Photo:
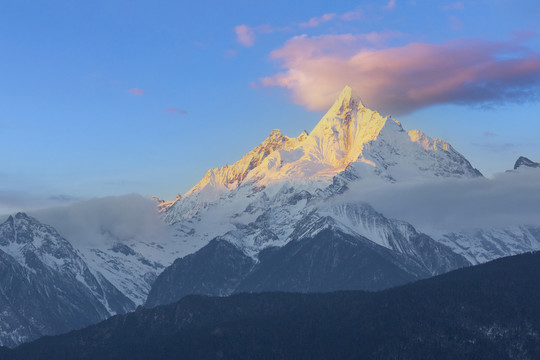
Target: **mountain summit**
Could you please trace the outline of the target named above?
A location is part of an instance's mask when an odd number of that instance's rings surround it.
[[[334,112],[336,113],[345,111],[347,109],[362,108],[364,107],[363,103],[360,98],[353,90],[350,86],[345,86],[336,100],[328,112]]]
[[[405,131],[399,122],[388,116],[384,117],[377,112],[366,108],[350,87],[346,86],[332,106],[310,133],[304,131],[297,137],[289,138],[277,130],[273,130],[267,139],[232,165],[209,170],[205,175],[178,203],[206,203],[214,201],[245,184],[257,184],[258,188],[285,181],[293,181],[298,183],[317,182],[324,186],[329,185],[335,176],[347,169],[355,173],[356,177],[376,177],[391,182],[420,177],[475,177],[482,176],[467,160],[447,143],[438,139],[432,139],[419,130]]]
[[[540,168],[540,163],[534,162],[526,157],[520,156],[517,160],[514,166],[514,170],[516,170],[520,167]]]

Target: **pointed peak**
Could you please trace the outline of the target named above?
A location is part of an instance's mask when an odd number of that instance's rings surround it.
[[[352,92],[353,92],[352,88],[348,85],[346,85],[342,90],[339,97],[341,98],[341,97],[350,99],[352,96]]]
[[[26,213],[22,212],[18,212],[15,216],[15,219],[30,219],[30,218]]]
[[[356,109],[365,108],[361,99],[354,91],[351,87],[346,85],[334,103],[331,109],[332,110],[338,113],[340,113],[348,109]]]
[[[275,129],[270,132],[270,133],[268,137],[262,142],[260,146],[266,146],[269,144],[280,143],[286,140],[287,138],[279,129]]]
[[[540,163],[535,162],[523,156],[520,156],[517,160],[514,166],[514,170],[515,170],[522,166],[534,168],[540,168]]]
[[[362,101],[360,97],[351,87],[347,85],[344,88],[341,92],[338,98],[338,100],[345,101],[349,103],[353,103],[359,106],[363,107],[364,106]]]
[[[304,129],[301,133],[296,139],[298,142],[303,142],[309,135],[307,131],[305,130]]]
[[[269,136],[270,137],[282,136],[283,135],[279,129],[275,129],[273,130],[272,130]]]

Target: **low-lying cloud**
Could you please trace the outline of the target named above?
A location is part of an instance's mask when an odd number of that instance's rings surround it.
[[[282,47],[272,52],[269,58],[282,63],[283,71],[260,80],[262,85],[281,87],[290,90],[294,102],[311,110],[326,110],[345,85],[350,85],[360,95],[367,106],[383,112],[398,115],[436,104],[449,104],[491,106],[508,103],[519,103],[539,100],[540,79],[540,54],[529,49],[516,42],[494,42],[479,40],[453,40],[441,44],[411,43],[400,46],[389,46],[388,42],[404,35],[390,32],[382,33],[373,32],[368,34],[323,35],[310,37],[306,35],[296,36],[287,41]]]
[[[69,204],[81,199],[71,196],[61,194],[49,196],[38,195],[22,191],[10,190],[5,189],[0,191],[0,214],[10,214],[21,211],[27,211]]]
[[[133,240],[147,240],[162,235],[165,227],[158,214],[155,202],[137,194],[96,198],[79,202],[67,206],[45,209],[28,213],[43,223],[53,226],[58,232],[72,243],[91,246],[104,243],[119,242]]]
[[[496,228],[523,225],[531,225],[540,226],[540,170],[527,168],[516,172],[500,173],[492,179],[485,178],[458,180],[443,180],[410,184],[392,184],[381,187],[361,181],[352,186],[350,191],[335,201],[350,202],[351,197],[368,203],[387,217],[408,221],[422,231],[433,234],[448,232],[454,232],[479,228]]]

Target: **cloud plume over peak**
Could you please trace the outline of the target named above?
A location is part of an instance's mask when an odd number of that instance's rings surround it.
[[[260,80],[262,85],[283,87],[290,91],[295,102],[312,110],[324,110],[330,106],[335,97],[346,84],[351,85],[362,97],[366,105],[385,113],[402,114],[435,104],[455,104],[488,106],[507,103],[537,101],[540,84],[540,55],[516,43],[473,40],[456,40],[440,44],[410,43],[400,46],[386,46],[388,40],[398,37],[399,33],[373,33],[366,34],[325,35],[310,37],[304,35],[291,38],[280,48],[271,52],[270,59],[282,62],[283,71]]]

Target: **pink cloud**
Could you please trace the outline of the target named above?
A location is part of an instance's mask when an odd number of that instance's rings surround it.
[[[253,46],[256,38],[256,35],[254,29],[246,25],[241,24],[235,27],[236,38],[237,42],[244,46],[249,47]]]
[[[289,32],[297,28],[309,28],[316,27],[320,25],[335,20],[350,21],[361,20],[364,16],[361,8],[341,14],[331,13],[326,13],[318,17],[313,17],[307,21],[291,25],[292,26],[277,27],[267,24],[251,27],[247,25],[237,25],[234,30],[236,35],[236,41],[244,46],[249,47],[253,46],[258,35],[265,34],[269,34],[279,32]]]
[[[141,96],[144,95],[145,91],[139,88],[130,88],[132,89],[128,89],[128,92],[132,94],[137,96]]]
[[[340,19],[345,21],[349,21],[358,20],[362,19],[364,15],[363,14],[362,10],[355,10],[353,11],[347,12],[339,16]]]
[[[261,85],[281,87],[290,90],[294,102],[312,110],[326,110],[341,89],[348,83],[361,96],[366,105],[385,113],[402,114],[435,104],[461,104],[486,106],[508,102],[518,102],[535,101],[539,99],[538,90],[540,86],[540,55],[516,44],[466,40],[454,41],[438,44],[414,43],[396,47],[387,47],[387,40],[400,35],[393,33],[372,33],[366,34],[325,35],[316,37],[298,36],[287,41],[283,47],[272,52],[269,58],[282,62],[283,71],[274,75],[260,79]]]
[[[224,53],[226,58],[231,58],[236,56],[238,52],[236,51],[238,50],[231,49],[227,49]]]
[[[351,21],[356,20],[363,18],[363,11],[359,10],[350,11],[339,15],[335,13],[327,13],[322,15],[318,17],[313,17],[307,21],[297,25],[301,28],[305,28],[316,27],[322,24],[335,20]]]
[[[300,23],[299,26],[302,27],[316,27],[323,23],[329,22],[335,18],[336,18],[336,14],[334,13],[328,13],[318,17],[313,17],[306,22]]]
[[[175,114],[183,115],[187,114],[187,111],[182,109],[172,108],[168,108],[164,110],[166,113]]]
[[[394,0],[389,0],[389,2],[382,8],[385,10],[390,10],[394,9],[396,5],[396,1]]]
[[[484,137],[495,137],[496,135],[496,134],[490,131],[485,131],[483,134]]]

